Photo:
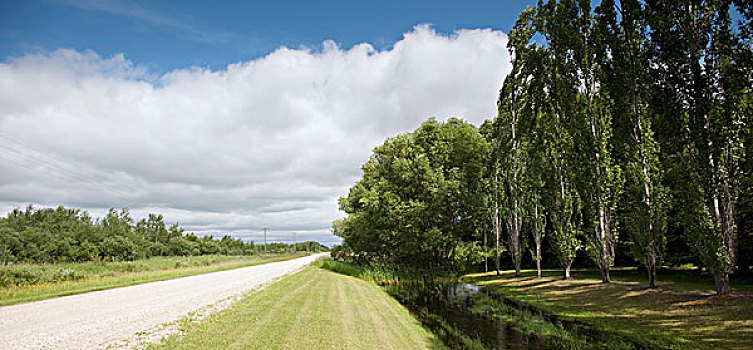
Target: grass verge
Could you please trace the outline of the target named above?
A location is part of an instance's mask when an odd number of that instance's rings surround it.
[[[649,348],[679,348],[702,349],[714,348],[735,349],[753,349],[753,293],[750,284],[738,284],[734,293],[728,296],[715,296],[713,284],[688,272],[672,272],[661,275],[661,287],[656,290],[645,289],[645,276],[634,269],[618,269],[612,272],[613,283],[607,285],[601,284],[598,272],[585,270],[575,272],[576,279],[562,280],[560,270],[546,270],[543,278],[537,278],[532,270],[524,271],[523,276],[515,278],[513,271],[504,271],[499,278],[492,273],[466,275],[464,280],[481,286],[518,304],[553,315],[564,321],[574,321],[591,326],[596,333],[613,334]]]
[[[161,349],[372,349],[413,349],[444,348],[440,341],[421,326],[404,307],[373,283],[310,266],[297,273],[287,277],[261,291],[249,295],[229,309],[211,316],[205,321],[191,325],[184,336],[172,336],[152,348]]]
[[[0,279],[11,280],[12,276],[26,275],[25,280],[31,280],[31,284],[11,285],[0,288],[0,306],[10,305],[58,297],[170,279],[244,267],[291,259],[307,255],[306,253],[252,256],[216,256],[176,257],[160,257],[128,262],[98,262],[59,264],[32,264],[0,266]],[[38,277],[35,279],[28,279],[28,275]]]
[[[448,274],[435,274],[425,279],[418,277],[366,267],[331,259],[320,259],[314,265],[332,271],[384,285],[385,291],[409,309],[411,313],[447,345],[451,348],[474,350],[478,349],[518,347],[532,348],[543,347],[549,348],[572,349],[586,348],[585,340],[576,338],[560,326],[547,322],[540,317],[525,310],[519,310],[508,306],[480,293],[469,299],[457,300],[450,300],[447,294],[449,289],[454,289],[454,295],[458,295],[456,287],[457,279]],[[515,338],[516,334],[508,331],[512,330],[529,339],[509,339],[510,345],[499,337],[500,332],[505,333],[506,337]],[[494,332],[497,343],[489,339],[482,339],[481,333],[486,333],[486,338],[490,337],[490,332]],[[531,344],[530,339],[541,340],[535,344]]]

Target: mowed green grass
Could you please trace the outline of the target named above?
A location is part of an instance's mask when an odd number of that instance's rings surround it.
[[[523,270],[523,277],[514,277],[514,271],[505,271],[498,277],[493,273],[466,275],[463,280],[477,284],[508,297],[540,308],[552,313],[583,321],[603,329],[613,330],[634,339],[643,339],[673,348],[708,349],[753,349],[753,287],[744,280],[733,284],[733,295],[719,296],[714,295],[714,284],[710,277],[687,271],[669,271],[659,274],[659,289],[653,290],[646,289],[646,275],[631,269],[612,270],[613,283],[601,284],[599,272],[592,270],[578,270],[573,272],[574,279],[562,280],[562,272],[558,270],[545,270],[543,278],[537,278],[534,270]]]
[[[375,284],[310,266],[295,274],[287,277],[261,291],[249,295],[232,307],[190,327],[184,337],[172,336],[154,348],[163,349],[421,349],[444,348],[443,344],[428,331],[401,305]]]
[[[10,305],[96,291],[201,274],[288,260],[309,254],[300,252],[295,254],[291,253],[247,256],[223,256],[219,255],[186,257],[158,257],[128,262],[99,262],[52,264],[28,264],[12,266],[0,266],[0,270],[25,269],[32,273],[40,275],[43,282],[29,284],[0,287],[0,306]],[[52,280],[48,275],[60,275],[60,271],[66,272],[61,280]],[[10,271],[0,271],[0,275]]]

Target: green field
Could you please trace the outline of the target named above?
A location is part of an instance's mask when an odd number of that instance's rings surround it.
[[[602,284],[598,272],[586,270],[575,271],[571,280],[562,280],[560,270],[545,270],[544,277],[537,279],[535,270],[524,270],[522,277],[515,278],[513,271],[504,271],[499,278],[492,273],[467,275],[464,279],[527,305],[531,305],[550,313],[585,322],[605,331],[618,334],[645,344],[658,344],[662,347],[701,349],[717,348],[722,349],[753,349],[753,286],[746,283],[732,283],[735,290],[731,295],[715,296],[714,285],[709,276],[699,276],[696,272],[684,271],[669,271],[659,275],[660,289],[651,290],[645,289],[646,275],[633,269],[617,269],[612,272],[613,284]]]
[[[172,336],[154,348],[163,349],[410,349],[445,348],[442,344],[413,318],[408,311],[375,284],[352,277],[341,275],[312,266],[285,278],[262,291],[251,294],[229,309],[214,315],[205,321],[190,326],[184,337]]]
[[[200,274],[256,265],[308,255],[308,253],[299,252],[295,254],[278,254],[243,256],[222,256],[218,255],[179,257],[159,257],[127,262],[98,262],[51,264],[15,264],[0,266],[0,306],[9,305],[95,291]]]

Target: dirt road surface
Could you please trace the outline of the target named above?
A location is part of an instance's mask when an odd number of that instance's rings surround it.
[[[146,332],[163,324],[180,320],[191,312],[211,305],[221,300],[235,296],[270,282],[284,275],[298,270],[327,253],[285,261],[169,280],[15,305],[0,308],[0,349],[97,349],[111,347],[139,333]]]

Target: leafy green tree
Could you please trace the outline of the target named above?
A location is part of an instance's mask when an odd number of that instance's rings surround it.
[[[103,260],[109,260],[114,261],[123,260],[127,261],[134,260],[136,247],[134,245],[127,237],[121,236],[108,236],[102,243],[100,252]]]
[[[93,243],[89,241],[83,241],[77,246],[73,247],[72,254],[74,261],[82,262],[87,261],[95,261],[99,259],[100,253],[99,248]]]
[[[19,253],[23,248],[22,243],[17,232],[9,227],[0,225],[0,263],[3,265],[17,261]]]
[[[611,101],[610,110],[615,119],[616,138],[620,151],[619,157],[624,166],[626,184],[623,199],[623,218],[634,255],[647,268],[649,288],[656,288],[656,272],[662,258],[666,238],[668,195],[663,182],[663,173],[660,147],[654,136],[654,121],[656,117],[652,103],[654,81],[650,72],[650,45],[645,11],[641,2],[634,0],[621,1],[619,6],[612,0],[604,0],[597,9],[597,24],[599,28],[604,75],[603,88]]]
[[[527,163],[526,167],[528,175],[524,180],[525,190],[527,194],[525,203],[526,213],[528,216],[529,228],[533,243],[532,252],[532,257],[536,264],[538,278],[542,276],[541,266],[542,258],[542,246],[543,242],[546,237],[546,229],[545,198],[547,190],[546,183],[546,159],[544,144],[539,140],[533,140],[532,147],[528,150]]]
[[[609,270],[614,261],[617,233],[615,216],[616,198],[620,190],[621,180],[620,169],[612,157],[612,118],[608,98],[602,89],[603,81],[602,63],[605,57],[601,35],[596,26],[590,1],[560,1],[555,7],[557,12],[567,15],[571,20],[559,22],[556,30],[561,34],[552,38],[561,41],[557,44],[565,54],[561,59],[565,61],[563,68],[570,71],[562,75],[564,88],[575,90],[568,93],[575,97],[572,113],[571,133],[576,151],[571,156],[575,161],[577,173],[575,183],[582,200],[584,213],[586,218],[584,228],[587,240],[586,248],[599,269],[604,283],[610,283]]]
[[[524,252],[524,242],[523,227],[525,214],[525,194],[523,182],[526,176],[525,170],[526,140],[525,132],[522,127],[526,120],[531,118],[531,111],[526,100],[527,84],[530,80],[530,73],[526,64],[526,59],[529,43],[534,32],[528,18],[532,11],[524,11],[509,35],[508,50],[512,59],[512,70],[505,79],[498,101],[499,113],[494,124],[497,152],[493,161],[498,163],[495,182],[499,182],[498,177],[501,176],[505,195],[497,197],[497,201],[501,202],[507,235],[508,250],[511,257],[516,277],[520,276],[522,259]]]
[[[489,219],[487,227],[484,231],[484,245],[485,255],[488,256],[488,251],[486,250],[487,232],[492,231],[494,234],[494,257],[496,274],[500,275],[501,254],[504,250],[501,244],[502,220],[500,213],[500,201],[504,196],[503,186],[500,186],[501,165],[499,160],[503,156],[500,154],[503,150],[500,143],[499,133],[497,127],[500,125],[491,120],[486,120],[479,129],[480,134],[483,136],[490,148],[489,158],[487,165],[483,171],[482,182],[484,189],[483,203],[484,212]],[[485,271],[488,271],[488,266],[485,260]]]
[[[482,176],[488,153],[486,142],[475,127],[458,119],[451,119],[443,124],[431,118],[412,133],[400,135],[389,139],[375,149],[373,155],[363,166],[363,177],[350,190],[348,196],[340,198],[340,208],[349,215],[335,226],[335,233],[341,236],[347,245],[364,260],[372,264],[386,264],[408,268],[435,269],[453,264],[460,243],[473,241],[481,221],[486,220],[483,209],[484,201]]]
[[[673,165],[684,178],[675,182],[675,198],[680,206],[684,225],[688,233],[691,245],[702,262],[713,272],[717,294],[728,294],[731,290],[729,276],[736,264],[736,234],[735,212],[740,182],[740,159],[744,154],[743,126],[749,121],[744,106],[744,97],[750,90],[751,78],[744,61],[750,54],[750,46],[738,37],[730,17],[731,1],[718,0],[700,1],[647,1],[649,33],[652,41],[654,74],[660,77],[663,89],[660,93],[663,104],[667,105],[663,111],[666,126],[674,126],[676,135],[668,134],[662,149],[673,149],[677,158]]]
[[[570,269],[575,258],[582,245],[580,241],[582,216],[581,211],[582,205],[576,182],[577,175],[575,170],[578,165],[577,152],[575,141],[577,122],[577,93],[576,80],[577,68],[574,64],[573,51],[568,45],[574,34],[566,25],[577,15],[571,2],[560,5],[557,1],[539,2],[534,27],[547,44],[542,50],[541,64],[544,69],[539,71],[535,78],[545,92],[550,103],[543,107],[540,126],[546,154],[551,163],[550,196],[545,196],[545,205],[549,213],[552,226],[551,235],[552,247],[564,271],[565,278],[570,278]]]
[[[204,236],[199,240],[200,244],[200,255],[210,255],[219,253],[221,249],[220,244],[211,236]]]
[[[147,218],[140,220],[136,225],[136,230],[143,239],[154,242],[156,244],[166,244],[169,239],[167,228],[166,228],[162,214],[149,213]]]
[[[133,224],[133,220],[130,216],[128,209],[123,209],[119,211],[111,207],[105,217],[101,220],[100,224],[106,236],[130,236]]]
[[[166,237],[167,242],[180,239],[183,238],[184,232],[184,228],[180,227],[178,223],[176,223],[169,227],[169,228],[167,232]],[[195,241],[196,236],[192,234],[186,236],[187,239]]]
[[[0,219],[0,263],[26,262],[31,263],[51,263],[71,261],[124,260],[132,260],[152,256],[213,254],[219,253],[243,255],[256,254],[253,242],[245,242],[228,236],[216,242],[211,236],[200,238],[192,234],[184,234],[184,229],[177,224],[166,229],[162,215],[150,214],[148,218],[141,220],[135,225],[127,209],[118,210],[112,209],[101,219],[94,221],[85,211],[61,207],[36,209],[29,205],[23,210],[16,208],[5,217]]]

